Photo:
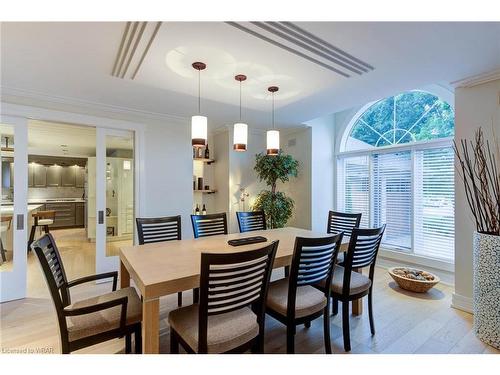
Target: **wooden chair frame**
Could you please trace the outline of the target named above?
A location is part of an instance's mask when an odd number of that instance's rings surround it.
[[[307,238],[297,237],[295,243],[294,252],[290,269],[287,305],[287,312],[285,317],[267,306],[266,313],[287,326],[287,353],[292,354],[295,350],[295,340],[296,326],[303,324],[309,327],[311,321],[322,316],[324,319],[324,339],[326,352],[331,354],[330,329],[330,296],[331,292],[328,290],[323,290],[327,301],[326,307],[322,310],[306,316],[298,318],[295,317],[296,298],[300,261],[303,247],[312,246],[321,246],[335,244],[335,248],[332,255],[332,259],[325,282],[329,285],[332,279],[334,266],[342,241],[343,232],[334,236],[319,238]],[[316,287],[316,283],[307,285]]]
[[[112,291],[116,290],[118,275],[116,271],[83,277],[72,281],[68,281],[65,272],[61,258],[55,242],[50,233],[45,235],[33,243],[32,246],[39,260],[56,309],[60,333],[62,352],[64,354],[68,354],[73,351],[113,339],[125,336],[126,340],[126,353],[131,353],[131,335],[135,334],[135,349],[136,353],[142,352],[141,323],[126,325],[127,297],[123,297],[89,306],[71,309],[67,308],[71,303],[70,288],[87,282],[105,279],[113,278]],[[79,339],[70,341],[66,318],[70,316],[84,315],[112,308],[121,305],[120,324],[118,328]],[[59,268],[59,274],[57,280],[51,268],[51,264]],[[49,264],[46,254],[47,251],[54,250]]]
[[[225,265],[241,263],[253,260],[267,256],[267,265],[264,273],[260,296],[257,300],[253,302],[251,307],[257,317],[257,322],[259,326],[259,333],[255,338],[225,353],[241,353],[250,349],[255,353],[264,353],[264,344],[266,301],[269,282],[274,260],[278,246],[278,241],[275,241],[270,244],[260,249],[241,252],[216,254],[214,253],[202,253],[201,258],[200,285],[200,298],[198,320],[198,353],[202,354],[207,352],[208,319],[209,315],[208,308],[209,283],[210,265]],[[195,350],[189,346],[175,330],[171,328],[170,336],[171,344],[171,353],[175,354],[179,352],[179,343],[188,353],[195,353]]]
[[[139,245],[144,245],[145,241],[144,224],[153,224],[172,223],[176,222],[176,236],[169,239],[160,240],[156,241],[148,241],[148,243],[153,243],[169,241],[174,240],[181,240],[182,238],[181,215],[177,215],[175,216],[162,217],[154,218],[136,218],[136,226],[137,228]],[[179,307],[182,306],[182,292],[177,292],[177,303]]]
[[[368,295],[368,302],[369,318],[371,334],[375,335],[375,329],[373,316],[372,295],[373,284],[376,259],[380,245],[385,229],[385,223],[382,227],[373,229],[366,229],[354,228],[350,240],[349,246],[344,263],[344,273],[342,293],[338,294],[332,291],[332,299],[342,302],[342,320],[344,347],[345,351],[351,351],[350,339],[349,316],[349,306],[350,302],[361,298]],[[360,237],[376,237],[377,239],[372,249],[371,261],[358,267],[353,266],[354,259],[357,253],[356,247],[359,241]],[[370,266],[368,276],[372,284],[369,289],[359,293],[351,295],[350,292],[351,272],[356,272],[356,269]]]
[[[266,219],[264,211],[249,211],[247,212],[236,212],[238,223],[240,233],[248,232],[256,230],[265,230],[267,229],[266,224]],[[262,221],[262,227],[257,229],[252,229],[248,228],[248,224],[245,221],[246,218],[250,218],[251,217],[260,217]]]

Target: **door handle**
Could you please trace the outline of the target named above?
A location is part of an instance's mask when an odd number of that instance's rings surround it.
[[[17,214],[17,216],[16,223],[17,221],[16,228],[18,230],[23,230],[24,228],[24,214]]]
[[[104,224],[104,212],[103,210],[99,210],[98,213],[98,224]]]

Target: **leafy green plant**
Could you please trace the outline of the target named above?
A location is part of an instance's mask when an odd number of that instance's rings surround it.
[[[291,177],[297,177],[298,174],[299,162],[290,155],[285,154],[281,151],[275,156],[271,156],[261,153],[256,155],[256,164],[254,169],[257,173],[260,180],[265,182],[272,190],[262,190],[257,197],[252,209],[255,210],[263,210],[265,214],[268,228],[279,228],[284,227],[293,214],[294,202],[292,198],[288,197],[282,192],[276,191],[277,181],[284,183],[289,181]]]

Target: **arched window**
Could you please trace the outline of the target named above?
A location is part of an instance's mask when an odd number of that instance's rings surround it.
[[[382,247],[415,255],[452,262],[454,255],[454,155],[452,147],[452,138],[454,134],[454,111],[448,103],[435,95],[424,91],[409,91],[368,104],[353,117],[343,136],[338,159],[337,209],[348,212],[362,213],[362,227],[376,227],[387,224]]]
[[[400,145],[443,138],[454,137],[454,113],[450,105],[436,96],[425,91],[408,91],[373,103],[356,117],[345,142],[343,151],[370,149],[380,147]]]

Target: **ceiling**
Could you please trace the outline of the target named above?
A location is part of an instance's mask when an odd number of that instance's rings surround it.
[[[45,121],[31,120],[28,126],[28,151],[29,155],[42,155],[66,157],[87,157],[96,155],[96,130],[92,127],[80,126],[72,124],[54,123]],[[133,150],[133,140],[132,133],[121,136],[115,135],[106,135],[105,143],[107,152],[110,153],[117,150]],[[9,144],[15,147],[15,135],[11,126],[0,124],[0,131],[2,138],[2,146],[5,145],[4,137],[9,136]]]
[[[204,61],[208,68],[201,72],[201,111],[207,115],[211,129],[230,124],[238,119],[239,85],[234,79],[235,74],[246,74],[249,79],[242,84],[243,119],[251,126],[264,129],[270,125],[271,100],[266,88],[272,84],[281,87],[275,97],[277,126],[295,126],[311,119],[380,98],[402,90],[418,88],[435,83],[443,85],[468,77],[500,68],[500,23],[414,23],[302,22],[293,24],[281,23],[167,22],[95,22],[47,23],[3,23],[1,37],[1,71],[2,101],[27,103],[24,94],[33,101],[45,95],[52,99],[68,98],[78,103],[98,103],[106,106],[188,118],[197,112],[197,74],[190,66],[193,61]]]

